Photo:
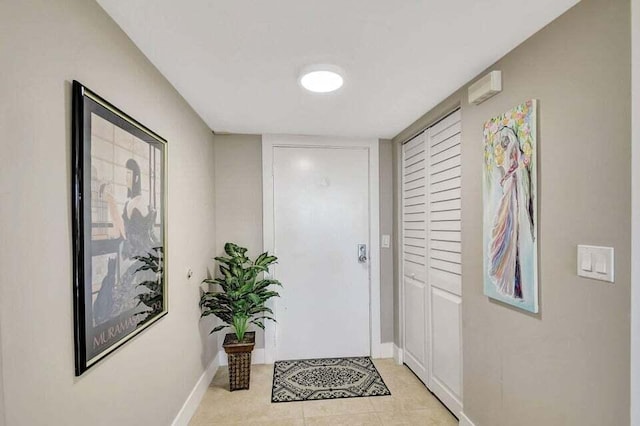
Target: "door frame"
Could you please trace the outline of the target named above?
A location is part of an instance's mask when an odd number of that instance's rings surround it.
[[[362,148],[368,150],[369,168],[369,299],[369,326],[370,356],[377,358],[383,355],[380,321],[380,253],[379,234],[380,230],[379,205],[379,141],[375,139],[350,139],[335,137],[264,134],[262,138],[263,228],[263,249],[270,252],[274,251],[275,228],[274,223],[274,201],[273,152],[275,148],[283,147],[320,148]],[[265,321],[265,363],[270,364],[276,360],[277,326],[271,321]],[[277,298],[273,298],[266,304],[276,313]]]

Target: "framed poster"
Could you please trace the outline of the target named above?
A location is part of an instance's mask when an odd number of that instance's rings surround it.
[[[72,185],[74,257],[74,308],[76,376],[78,376],[167,313],[166,264],[166,141],[162,138],[75,80],[73,86],[73,156]]]
[[[538,313],[538,298],[537,207],[537,104],[535,100],[529,100],[488,121],[484,125],[483,138],[484,150],[483,185],[483,233],[484,295],[533,313]]]

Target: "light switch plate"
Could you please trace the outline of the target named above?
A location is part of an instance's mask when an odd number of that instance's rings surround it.
[[[383,234],[381,237],[381,248],[390,248],[390,235]]]
[[[577,274],[583,277],[610,282],[614,282],[614,249],[610,247],[606,247],[583,245],[578,245],[577,256]]]

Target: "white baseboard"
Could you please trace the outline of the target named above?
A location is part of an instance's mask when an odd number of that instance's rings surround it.
[[[251,364],[265,364],[265,348],[260,348],[258,349],[254,349],[251,356]],[[224,366],[228,365],[228,360],[227,355],[221,347],[219,351],[220,359],[220,366]]]
[[[459,426],[475,426],[473,422],[462,412],[460,413]]]
[[[372,358],[376,359],[379,358],[392,358],[393,356],[393,344],[392,342],[388,342],[386,343],[381,343],[377,346],[376,351],[376,352],[372,354]]]
[[[396,363],[400,365],[403,364],[404,360],[403,359],[403,350],[394,344],[393,347],[393,357]]]
[[[217,371],[220,364],[220,356],[223,351],[221,348],[216,356],[202,374],[189,395],[172,423],[172,426],[187,426],[192,417],[195,413],[204,395]]]

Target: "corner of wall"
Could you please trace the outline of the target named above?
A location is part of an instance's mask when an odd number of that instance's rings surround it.
[[[215,255],[222,254],[225,243],[231,241],[248,248],[249,256],[256,256],[263,251],[262,196],[262,135],[244,134],[214,134],[215,178],[214,188],[216,209],[215,226]],[[264,348],[264,332],[256,328],[256,350]],[[244,194],[240,198],[237,194]]]

